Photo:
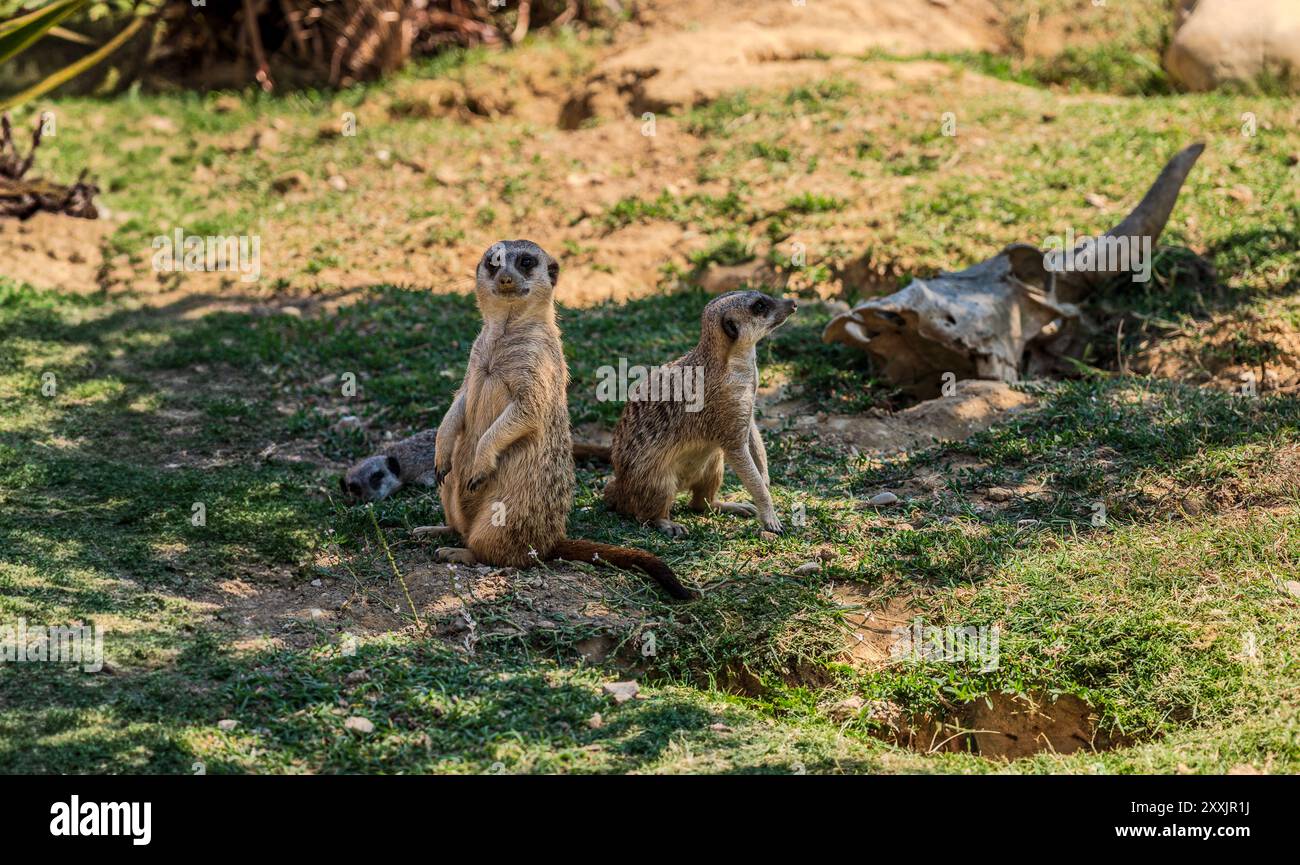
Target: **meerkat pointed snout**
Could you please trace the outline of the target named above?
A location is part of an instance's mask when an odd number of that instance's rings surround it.
[[[629,400],[615,429],[610,454],[615,473],[604,493],[611,508],[650,524],[672,537],[685,536],[686,528],[670,520],[671,506],[679,492],[691,492],[690,508],[698,513],[713,510],[743,516],[757,516],[764,529],[779,533],[784,529],[771,500],[767,456],[753,413],[758,381],[756,343],[782,325],[798,307],[794,299],[778,299],[757,291],[737,291],[710,300],[701,316],[701,338],[693,351],[662,369],[672,372],[695,373],[703,385],[703,404],[669,399]],[[717,501],[725,465],[730,466],[752,497],[754,504]]]
[[[559,264],[537,244],[526,240],[498,241],[488,249],[479,263],[476,274],[477,289],[481,300],[485,297],[506,301],[527,298],[533,295],[543,296],[549,300],[558,274]]]

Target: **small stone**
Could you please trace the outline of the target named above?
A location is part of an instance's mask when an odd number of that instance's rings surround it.
[[[228,732],[235,730],[239,723],[237,720],[231,719],[223,719],[218,722],[218,728],[223,731]]]
[[[724,723],[716,722],[709,726],[710,731],[724,733],[733,732],[732,728]]]
[[[829,714],[834,720],[841,721],[848,720],[858,716],[865,704],[864,700],[859,696],[855,695],[839,702],[829,710]]]
[[[453,186],[458,185],[462,182],[462,178],[459,173],[447,166],[441,166],[434,171],[434,177],[437,182],[445,186]]]
[[[291,191],[305,188],[309,183],[309,176],[303,171],[299,170],[295,170],[282,175],[272,181],[272,189],[279,194],[284,194]]]
[[[872,497],[868,503],[873,506],[880,507],[889,506],[895,504],[899,501],[898,497],[892,492],[888,491],[884,491]]]
[[[353,684],[367,681],[371,678],[365,669],[358,669],[349,672],[345,678],[345,681]]]
[[[775,541],[780,537],[777,533],[765,530],[759,532],[759,538],[764,541]]]
[[[1013,492],[1007,488],[1001,487],[990,487],[986,493],[986,498],[991,501],[996,502],[1008,502],[1013,496]]]
[[[1286,581],[1284,584],[1286,588],[1293,596],[1300,597],[1300,582],[1294,581]]]
[[[300,308],[288,305],[282,307],[278,310],[282,314],[297,318],[301,318],[302,312]]]
[[[821,562],[817,561],[811,561],[795,568],[793,572],[795,576],[804,576],[818,573],[821,569]]]
[[[362,734],[369,734],[373,732],[375,728],[373,722],[366,718],[359,716],[351,716],[346,719],[344,723],[345,729]]]
[[[597,712],[587,719],[586,723],[587,727],[594,730],[597,729],[601,729],[604,725],[603,719],[601,713]]]
[[[381,162],[388,162],[391,158],[391,152],[385,149],[376,150],[376,158]]]
[[[361,428],[361,421],[356,415],[345,415],[334,424],[333,429],[337,432],[344,432]]]
[[[603,694],[612,697],[616,704],[621,704],[636,697],[639,691],[637,683],[633,681],[606,683],[602,688]]]
[[[323,581],[319,579],[315,579],[310,582],[311,587],[316,587],[318,588],[323,586]]]
[[[341,175],[335,174],[328,178],[328,185],[337,192],[345,192],[348,188],[348,184],[345,178]]]
[[[311,608],[309,611],[310,618],[314,621],[318,621],[324,618],[325,614],[323,610],[319,608]]]

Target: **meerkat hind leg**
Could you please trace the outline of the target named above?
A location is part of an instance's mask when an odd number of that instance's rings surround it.
[[[430,525],[416,527],[412,529],[412,535],[416,537],[429,536],[441,536],[455,533],[451,526],[445,525]]]
[[[466,548],[454,547],[442,547],[435,550],[435,557],[438,562],[443,563],[452,563],[470,566],[477,564],[477,560],[472,551]]]

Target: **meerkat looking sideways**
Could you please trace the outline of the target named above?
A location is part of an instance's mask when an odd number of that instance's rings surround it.
[[[439,561],[526,567],[543,560],[598,561],[643,570],[677,599],[693,597],[661,559],[643,551],[565,538],[567,518],[574,497],[575,475],[566,393],[569,377],[555,316],[553,297],[559,264],[533,241],[516,240],[496,242],[483,256],[476,270],[476,297],[484,324],[471,350],[465,377],[437,431],[434,464],[448,527],[463,539],[465,548],[439,548]]]
[[[700,342],[690,353],[661,369],[679,374],[702,369],[703,400],[697,407],[675,399],[629,399],[615,428],[609,456],[615,473],[605,490],[606,503],[616,511],[650,524],[674,539],[686,535],[685,528],[669,519],[672,505],[679,492],[691,492],[690,508],[697,512],[716,511],[758,518],[765,530],[779,533],[784,529],[773,508],[766,451],[753,415],[758,379],[755,345],[782,324],[796,309],[795,300],[774,298],[756,291],[737,291],[714,298],[703,310]],[[753,499],[753,504],[719,502],[716,497],[723,480],[724,462],[733,470]]]

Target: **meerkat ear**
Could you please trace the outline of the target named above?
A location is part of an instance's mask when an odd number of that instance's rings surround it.
[[[559,264],[552,259],[547,266],[547,272],[552,286],[556,285],[558,278],[559,268]]]
[[[730,339],[735,340],[739,338],[739,328],[735,321],[728,317],[723,317],[721,324],[721,329]]]
[[[391,474],[396,477],[400,477],[400,464],[397,458],[392,455],[388,455],[386,462],[387,467]]]

